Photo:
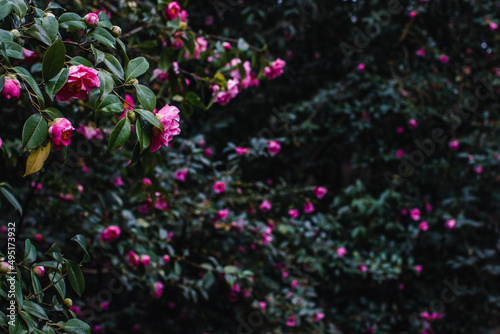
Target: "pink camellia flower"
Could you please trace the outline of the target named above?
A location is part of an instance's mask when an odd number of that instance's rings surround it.
[[[163,197],[158,197],[156,200],[155,205],[154,207],[159,210],[165,211],[169,208],[168,207],[167,203]]]
[[[323,312],[319,312],[317,313],[316,313],[313,320],[316,322],[320,321],[321,320],[325,317],[325,314]]]
[[[404,131],[403,127],[398,127],[397,130],[398,133],[400,134],[404,132]]]
[[[89,93],[92,89],[100,87],[100,81],[98,77],[98,70],[80,65],[77,66],[71,66],[69,69],[69,75],[67,80],[65,84],[59,91],[55,96],[61,101],[66,101],[71,98],[80,99],[89,99]]]
[[[425,57],[426,55],[425,49],[421,48],[422,49],[419,49],[416,51],[416,55],[420,57]]]
[[[448,63],[449,59],[449,57],[445,55],[440,55],[439,57],[441,62],[444,64]]]
[[[428,212],[432,211],[433,208],[431,204],[427,203],[426,202],[425,207],[426,211]]]
[[[419,225],[419,228],[423,231],[427,231],[428,229],[428,223],[426,221],[422,221]]]
[[[236,147],[235,150],[238,155],[242,155],[247,153],[250,152],[250,149],[245,147]]]
[[[209,147],[207,147],[204,152],[204,153],[207,157],[211,157],[213,154],[213,152],[211,148]]]
[[[74,305],[72,306],[71,306],[69,310],[70,310],[74,313],[76,314],[74,315],[80,316],[81,314],[81,310],[79,306]]]
[[[299,211],[296,209],[292,209],[288,211],[288,214],[293,218],[298,218],[299,214]]]
[[[226,219],[229,214],[229,209],[222,209],[224,210],[219,210],[217,214],[218,217],[223,220]]]
[[[418,273],[422,272],[423,267],[421,266],[423,265],[415,265],[415,271]]]
[[[297,280],[293,280],[291,284],[291,288],[295,289],[295,288],[299,287],[299,282]]]
[[[162,296],[163,292],[164,286],[162,282],[158,281],[153,284],[153,288],[152,297],[156,299],[158,299]]]
[[[304,210],[303,208],[304,213],[311,213],[315,211],[315,209],[313,203],[309,202],[306,202],[304,205]]]
[[[182,10],[181,12],[180,10],[179,17],[181,22],[187,22],[187,19],[189,15],[188,14],[186,10]]]
[[[450,150],[451,149],[455,151],[458,150],[459,146],[459,144],[458,140],[454,140],[450,142],[449,143]]]
[[[7,99],[9,99],[13,97],[15,98],[19,98],[21,90],[20,83],[15,77],[8,75],[9,76],[5,76],[4,86],[2,91],[1,94]]]
[[[337,255],[340,257],[341,257],[345,256],[347,252],[345,247],[339,247],[341,248],[337,248],[336,251]]]
[[[418,127],[418,124],[416,120],[414,119],[410,119],[409,124],[410,128],[414,128]]]
[[[201,53],[207,50],[208,42],[202,37],[197,37],[195,43],[194,58],[197,59],[198,59]]]
[[[267,306],[266,302],[262,301],[258,302],[259,306],[262,310],[265,310]]]
[[[35,240],[39,242],[40,241],[42,241],[43,237],[41,234],[36,234],[35,236]]]
[[[116,187],[123,186],[124,184],[122,179],[121,176],[119,176],[111,180],[111,183]]]
[[[221,181],[216,181],[213,186],[213,190],[217,193],[222,193],[225,189],[225,183]]]
[[[420,210],[417,208],[415,208],[410,211],[410,215],[411,219],[416,220],[414,221],[418,221],[420,218]]]
[[[75,130],[69,120],[65,118],[57,118],[50,122],[50,126],[48,130],[49,136],[51,137],[52,143],[55,149],[59,151],[65,146],[69,145],[71,141],[71,131]]]
[[[120,227],[115,225],[110,225],[112,226],[108,226],[101,234],[100,238],[105,241],[109,242],[114,240],[118,238],[120,236],[121,232],[121,231]]]
[[[153,78],[154,78],[161,82],[166,82],[168,79],[168,71],[163,71],[159,68],[157,68],[153,70]]]
[[[99,18],[97,14],[93,13],[87,13],[83,18],[84,21],[88,27],[92,28],[96,27],[99,22]]]
[[[360,264],[362,265],[359,265],[358,269],[360,269],[358,270],[362,272],[366,272],[368,271],[368,267],[364,264]]]
[[[174,174],[174,178],[179,181],[184,182],[185,182],[186,176],[188,172],[188,170],[189,169],[185,168],[181,170],[177,170]]]
[[[226,50],[230,50],[231,48],[231,44],[227,42],[223,42],[222,45],[222,47]]]
[[[94,124],[89,123],[88,125],[80,124],[79,129],[78,127],[77,132],[85,137],[86,139],[91,140],[95,139],[102,140],[103,138],[103,134],[100,129],[96,128]]]
[[[456,226],[456,220],[452,219],[448,220],[445,223],[446,228],[450,229],[454,229]]]
[[[127,254],[127,261],[129,265],[134,267],[138,265],[139,263],[139,257],[135,252],[131,251]]]
[[[475,166],[474,169],[474,171],[478,174],[482,173],[483,169],[483,166],[479,165],[480,166]]]
[[[360,63],[357,67],[357,70],[361,72],[362,71],[365,69],[365,65],[364,63]]]
[[[103,302],[99,305],[100,307],[100,308],[104,310],[108,310],[109,308],[109,302]]]
[[[43,276],[45,272],[45,268],[42,266],[37,266],[33,268],[33,273],[39,278]]]
[[[266,199],[264,199],[260,205],[259,207],[262,212],[266,212],[270,210],[271,210],[272,206],[270,202]]]
[[[165,105],[161,110],[156,113],[156,118],[161,122],[164,127],[164,131],[163,132],[159,129],[155,127],[153,130],[153,135],[150,148],[151,152],[157,151],[161,148],[162,144],[168,147],[169,143],[173,138],[173,136],[179,135],[181,131],[179,125],[180,118],[178,114],[180,112],[178,108],[174,106]]]
[[[401,158],[404,157],[404,151],[402,149],[398,149],[396,152],[396,156],[397,158]]]
[[[164,262],[166,263],[170,262],[170,256],[168,255],[163,255],[163,257],[162,257]]]
[[[494,22],[490,22],[489,25],[489,26],[491,30],[495,30],[498,29],[498,24]]]
[[[179,14],[181,10],[180,5],[175,1],[168,3],[166,10],[165,8],[164,14],[168,21],[169,20],[174,20]]]
[[[274,156],[275,155],[281,150],[281,145],[279,142],[272,140],[271,139],[268,143],[268,150],[270,154]]]
[[[285,61],[278,58],[268,66],[264,68],[264,76],[265,76],[269,79],[273,79],[283,74],[286,63]]]
[[[152,184],[152,183],[151,179],[147,178],[143,178],[143,184],[147,186],[153,185]]]
[[[321,187],[316,186],[313,190],[318,199],[322,199],[326,194],[327,193],[327,189],[325,187]]]
[[[149,255],[141,255],[139,259],[140,263],[145,267],[146,267],[150,264],[151,260]]]
[[[36,62],[39,58],[38,54],[35,52],[27,49],[23,47],[24,57],[24,62],[31,63]]]
[[[410,17],[412,18],[416,16],[417,14],[417,12],[415,11],[411,11],[409,14]]]
[[[296,321],[294,316],[290,316],[286,322],[286,326],[290,327],[294,327],[296,325]]]

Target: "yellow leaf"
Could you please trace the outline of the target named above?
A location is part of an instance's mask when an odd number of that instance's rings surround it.
[[[49,155],[51,146],[50,140],[44,148],[41,144],[38,148],[32,150],[27,160],[26,167],[26,171],[23,177],[38,172],[43,166],[45,161]]]

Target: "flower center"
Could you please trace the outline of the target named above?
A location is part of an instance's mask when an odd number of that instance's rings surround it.
[[[61,139],[64,141],[68,140],[70,136],[70,131],[66,131],[61,134]]]

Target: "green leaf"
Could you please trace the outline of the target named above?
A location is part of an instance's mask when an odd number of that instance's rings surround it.
[[[70,239],[73,241],[76,241],[84,251],[85,253],[85,255],[83,261],[86,262],[90,261],[90,256],[87,250],[86,243],[86,241],[83,235],[79,234]]]
[[[64,66],[66,51],[64,44],[60,39],[57,39],[47,50],[44,55],[43,59],[42,68],[42,74],[45,81],[47,81],[55,77],[61,71]]]
[[[149,68],[149,64],[145,58],[143,57],[137,57],[139,58],[131,59],[126,68],[125,74],[126,80],[133,79],[138,77],[146,72]]]
[[[122,101],[116,96],[114,95],[107,95],[102,101],[99,105],[96,111],[103,113],[119,113],[123,112],[124,108]]]
[[[3,76],[1,77],[0,78],[0,93],[3,89],[5,81],[5,77]]]
[[[36,24],[35,22],[30,28],[26,30],[26,32],[38,40],[47,45],[51,45],[52,41],[47,31],[41,24]]]
[[[27,8],[26,4],[24,0],[13,0],[14,3],[13,6],[13,8],[15,12],[21,19],[25,17],[27,13]],[[11,3],[12,1],[12,0],[10,1]]]
[[[52,120],[59,117],[64,117],[64,115],[57,109],[53,107],[50,107],[44,110],[41,110],[41,112],[47,114]]]
[[[151,111],[140,109],[134,109],[133,111],[139,114],[144,117],[145,121],[146,120],[152,125],[156,127],[162,131],[163,132],[164,131],[164,127],[162,123],[159,120]]]
[[[19,314],[26,324],[27,324],[28,328],[28,332],[31,333],[33,332],[36,325],[36,321],[27,313],[23,311],[20,311]]]
[[[7,199],[22,216],[23,212],[22,208],[20,204],[17,200],[6,188],[2,187],[0,187],[0,190]]]
[[[43,262],[38,262],[33,265],[34,266],[42,266],[57,269],[55,268],[61,267],[59,263],[55,261],[41,261]]]
[[[95,62],[95,66],[96,66],[103,61],[105,57],[105,53],[96,48],[95,47],[93,44],[91,46],[93,54],[94,54]]]
[[[129,62],[129,59],[127,53],[127,49],[124,43],[118,38],[116,38],[116,41],[123,53],[124,59],[124,63],[126,66]]]
[[[5,314],[1,310],[0,313],[0,326],[7,326],[8,324],[8,320]]]
[[[81,16],[75,13],[63,13],[59,18],[59,24],[61,28],[75,30],[82,29],[82,30],[87,28],[86,24],[82,20]]]
[[[86,323],[78,319],[71,319],[66,322],[63,326],[64,330],[68,331],[69,333],[78,334],[90,334],[91,330],[90,326]]]
[[[33,302],[29,301],[24,301],[23,310],[36,317],[44,320],[48,320],[48,317],[44,309],[39,305]]]
[[[114,86],[114,81],[111,75],[103,70],[99,68],[99,72],[100,86],[101,96],[104,97],[106,96],[113,90]]]
[[[129,160],[131,161],[129,165],[127,166],[133,166],[139,161],[143,154],[143,153],[141,150],[141,145],[138,141],[134,147],[131,159]]]
[[[243,38],[239,38],[237,44],[237,48],[241,51],[243,52],[248,50],[249,49],[249,45]]]
[[[19,281],[15,280],[15,299],[18,307],[22,309],[23,305],[23,300],[24,302],[22,290]]]
[[[109,19],[106,13],[102,11],[98,14],[99,20],[98,26],[100,27],[104,27],[110,29],[112,28],[112,24]]]
[[[63,263],[64,260],[61,254],[61,248],[59,244],[55,243],[54,243],[46,253],[45,251],[45,255],[47,255],[51,257],[55,260],[60,263]]]
[[[33,291],[36,296],[37,300],[39,303],[42,302],[43,298],[43,293],[41,293],[42,289],[40,282],[36,276],[33,271],[30,271],[31,278]]]
[[[73,261],[65,259],[67,272],[69,281],[74,291],[75,291],[80,297],[83,292],[85,288],[85,283],[83,274],[81,269],[79,265]]]
[[[143,85],[137,84],[133,85],[135,86],[137,94],[138,99],[143,108],[152,112],[155,109],[156,105],[156,96],[152,90],[147,87]]]
[[[26,239],[25,244],[25,254],[22,263],[30,263],[36,260],[37,254],[36,248],[32,245],[29,239]]]
[[[117,124],[114,128],[110,136],[108,143],[108,151],[111,151],[117,149],[125,144],[129,137],[131,132],[131,126],[128,117],[123,117]]]
[[[28,330],[24,322],[22,322],[21,317],[16,317],[16,319],[14,325],[15,326],[9,326],[9,334],[24,334],[28,333]]]
[[[124,71],[122,66],[118,59],[116,58],[112,55],[108,53],[105,54],[105,59],[103,60],[104,64],[108,67],[111,72],[116,75],[119,79],[124,80]]]
[[[43,94],[40,88],[32,76],[30,72],[28,72],[25,68],[21,67],[15,67],[12,69],[18,73],[19,77],[20,77],[30,86],[37,98],[40,103],[40,108],[42,108],[44,103]]]
[[[52,42],[48,44],[50,44],[55,41],[58,37],[59,28],[59,24],[56,18],[51,16],[46,16],[41,19],[42,23],[42,25],[51,41]]]
[[[72,65],[83,65],[87,67],[93,67],[92,63],[87,59],[83,57],[79,56],[73,58],[67,62],[71,64]]]
[[[205,106],[201,101],[198,95],[195,93],[191,91],[187,93],[184,100],[185,101],[194,106],[203,109],[205,109]]]
[[[108,31],[103,28],[99,27],[96,27],[93,32],[88,35],[92,37],[103,44],[104,45],[109,47],[114,48],[116,43],[115,38]]]
[[[7,56],[12,58],[19,59],[24,59],[25,57],[23,48],[17,43],[16,42],[12,42],[6,41],[7,42],[2,42],[2,48],[5,49],[5,52]]]
[[[136,127],[136,132],[139,143],[140,153],[142,154],[143,151],[150,146],[152,138],[152,128],[151,124],[142,116],[141,115],[137,118]]]
[[[11,13],[13,6],[13,4],[9,2],[7,2],[7,3],[1,6],[0,7],[0,20],[2,20]]]
[[[47,120],[38,113],[30,116],[23,126],[22,135],[22,145],[23,149],[30,150],[42,144],[46,138],[48,133],[48,127]]]
[[[53,282],[57,282],[54,286],[63,300],[66,298],[66,285],[64,279],[60,279],[61,277],[62,276],[58,273],[49,273],[49,277]]]
[[[45,89],[45,90],[50,97],[51,97],[55,96],[62,87],[63,87],[67,80],[69,75],[69,69],[67,68],[63,68],[55,77],[46,82]]]

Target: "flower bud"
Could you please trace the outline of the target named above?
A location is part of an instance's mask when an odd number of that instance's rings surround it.
[[[134,111],[132,110],[128,110],[127,112],[127,116],[132,123],[134,123],[136,120],[136,115]]]
[[[69,298],[65,298],[63,302],[64,307],[67,309],[71,308],[73,305],[73,303],[71,299]]]
[[[0,274],[6,274],[11,271],[11,267],[9,263],[5,262],[0,262]]]
[[[111,31],[112,35],[115,37],[119,37],[122,31],[120,27],[115,25],[116,26],[112,26]]]
[[[39,278],[43,276],[45,272],[45,268],[42,266],[38,266],[33,268],[33,273]]]
[[[55,15],[51,13],[46,13],[46,15],[45,13],[43,17],[51,17],[55,18]]]
[[[89,28],[93,28],[96,27],[99,22],[99,18],[97,14],[93,13],[89,13],[83,17],[83,19],[86,24]]]
[[[12,29],[10,32],[12,33],[15,38],[19,38],[21,36],[20,32],[16,29]]]
[[[131,79],[127,81],[126,84],[127,85],[134,85],[139,83],[140,82],[136,79]]]

